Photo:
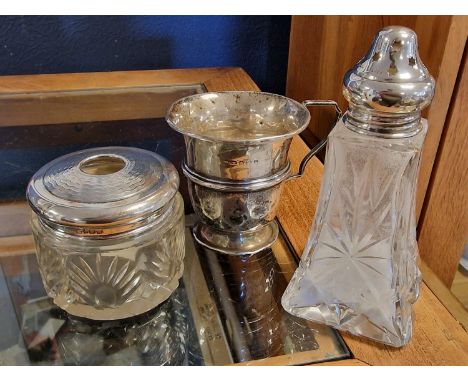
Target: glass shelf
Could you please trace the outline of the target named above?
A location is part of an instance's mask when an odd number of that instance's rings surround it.
[[[283,234],[271,249],[251,256],[230,256],[203,249],[195,244],[190,231],[194,222],[185,179],[182,175],[180,189],[184,198],[187,216],[185,272],[178,288],[167,301],[145,314],[127,320],[102,322],[88,321],[72,317],[54,305],[45,293],[39,273],[29,226],[29,209],[24,198],[27,181],[42,165],[59,156],[84,148],[104,146],[133,146],[157,152],[171,161],[179,169],[184,153],[183,137],[168,127],[164,120],[165,110],[179,97],[206,91],[202,84],[193,85],[141,87],[79,91],[31,93],[0,95],[0,199],[0,340],[0,365],[212,365],[221,365],[259,360],[289,354],[288,362],[298,364],[345,358],[349,358],[350,354],[338,333],[332,329],[296,318],[283,311],[280,302],[281,296],[297,265],[297,259]]]
[[[255,360],[287,354],[307,352],[308,363],[349,357],[349,352],[337,332],[325,326],[313,324],[283,312],[280,302],[281,295],[295,268],[296,263],[283,238],[278,239],[272,249],[250,256],[230,256],[203,249],[195,244],[188,225],[186,232],[185,272],[179,286],[170,298],[150,312],[130,319],[115,321],[92,321],[73,317],[54,305],[45,293],[34,252],[0,257],[0,293],[2,304],[0,319],[2,323],[0,346],[0,364],[11,365],[222,365]],[[187,216],[190,225],[194,216]]]

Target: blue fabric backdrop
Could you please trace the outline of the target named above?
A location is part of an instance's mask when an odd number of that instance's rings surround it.
[[[16,16],[2,16],[0,20],[0,75],[125,70],[133,70],[221,66],[242,66],[264,91],[284,93],[286,76],[290,25],[290,16]]]

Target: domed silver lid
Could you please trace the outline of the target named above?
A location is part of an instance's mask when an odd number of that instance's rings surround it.
[[[58,158],[42,167],[32,178],[27,189],[27,198],[31,207],[44,223],[58,230],[81,236],[104,236],[117,234],[138,228],[159,216],[177,191],[179,184],[179,178],[175,167],[164,158],[152,152],[136,148],[120,147],[106,147],[79,151]]]
[[[345,98],[350,102],[350,107],[346,117],[352,128],[367,130],[377,129],[380,134],[389,134],[399,137],[415,135],[420,127],[420,111],[431,102],[434,93],[435,81],[419,58],[416,33],[410,29],[398,26],[391,26],[383,29],[377,34],[369,51],[353,68],[346,73],[343,82],[343,91]],[[373,115],[372,122],[369,114]]]

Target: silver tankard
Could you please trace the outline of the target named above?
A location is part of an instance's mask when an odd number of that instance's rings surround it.
[[[278,228],[275,218],[284,181],[301,176],[308,161],[325,145],[326,141],[321,142],[311,150],[303,160],[298,174],[291,175],[288,151],[293,137],[301,132],[308,126],[310,119],[309,106],[335,106],[337,121],[342,115],[335,101],[305,101],[301,103],[283,96],[264,92],[236,91],[232,92],[216,92],[193,95],[176,101],[168,110],[166,120],[172,128],[184,135],[187,156],[181,168],[188,179],[190,196],[194,210],[201,220],[194,228],[195,239],[201,244],[211,249],[230,254],[252,254],[270,246],[277,238]]]

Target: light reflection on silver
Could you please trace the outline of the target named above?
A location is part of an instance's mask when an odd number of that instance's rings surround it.
[[[346,126],[357,132],[365,134],[373,134],[389,138],[399,138],[413,136],[421,130],[420,117],[421,112],[431,101],[434,94],[435,86],[434,80],[420,59],[418,52],[417,36],[414,31],[404,27],[394,26],[389,26],[380,31],[376,36],[371,47],[364,57],[351,69],[346,73],[343,82],[344,95],[350,104],[349,109],[345,116]]]
[[[21,358],[34,365],[161,365],[226,365],[241,360],[248,362],[275,354],[289,356],[281,358],[278,362],[286,360],[292,364],[316,362],[349,357],[348,351],[337,333],[326,326],[314,324],[292,316],[282,310],[279,299],[296,263],[282,240],[277,241],[272,251],[263,251],[257,255],[235,257],[210,253],[195,245],[190,229],[196,216],[186,216],[187,225],[185,230],[186,248],[183,280],[168,300],[148,313],[128,319],[115,321],[93,321],[74,318],[53,304],[47,296],[40,279],[37,261],[33,253],[3,257],[0,269],[0,288],[7,297],[7,308],[11,302],[13,314],[0,308],[0,318],[7,327],[19,326],[12,336],[19,340],[17,348],[22,356],[14,361],[9,356],[11,348],[0,350],[0,358],[6,364],[17,364]],[[305,351],[309,353],[300,355],[294,354]],[[233,335],[238,335],[235,345]]]
[[[209,250],[204,251],[207,265],[213,277],[212,286],[225,319],[231,330],[228,333],[232,342],[236,361],[240,362],[282,355],[288,347],[303,351],[319,349],[319,345],[313,335],[314,331],[305,321],[290,315],[283,310],[279,302],[287,282],[282,273],[275,256],[271,250],[267,249],[253,255],[231,256]]]
[[[310,119],[310,113],[302,104],[286,97],[274,94],[244,91],[230,92],[206,93],[183,98],[175,102],[168,111],[166,119],[170,126],[185,136],[186,148],[186,162],[189,167],[201,175],[215,179],[230,180],[246,180],[270,177],[285,167],[288,161],[287,153],[293,136],[297,135],[307,127]]]
[[[186,147],[186,156],[183,166],[183,171],[188,180],[191,201],[195,211],[201,219],[194,231],[197,241],[209,248],[226,253],[239,255],[256,253],[272,245],[276,239],[278,229],[274,220],[284,181],[301,176],[309,160],[325,145],[322,141],[303,158],[298,174],[291,175],[288,151],[293,137],[305,129],[310,120],[309,106],[334,106],[338,118],[342,115],[335,101],[304,101],[302,104],[286,97],[269,93],[238,91],[200,94],[183,98],[175,102],[168,111],[166,119],[172,128],[184,135]]]

